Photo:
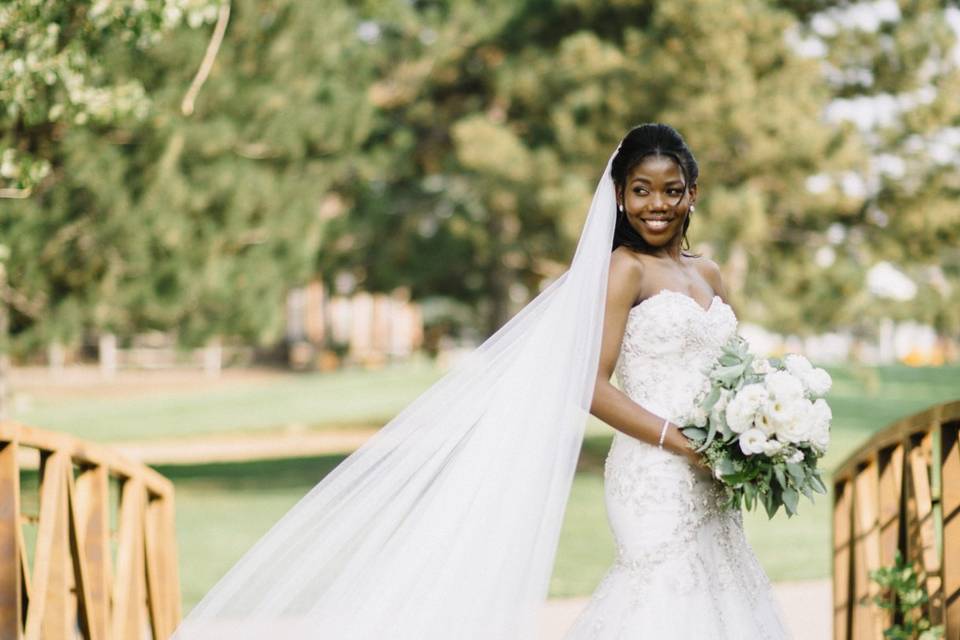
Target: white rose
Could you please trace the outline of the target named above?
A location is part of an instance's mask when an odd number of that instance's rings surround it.
[[[811,445],[821,454],[825,453],[830,441],[830,426],[832,419],[832,413],[830,408],[826,401],[821,398],[814,401],[811,406],[810,412],[813,425],[810,436]]]
[[[770,395],[782,401],[788,401],[802,397],[804,389],[802,382],[795,376],[787,371],[774,371],[766,376],[764,384]]]
[[[731,430],[737,433],[742,433],[751,427],[754,417],[754,411],[748,404],[737,395],[728,403],[725,409],[725,415],[726,421]]]
[[[790,456],[786,458],[787,462],[792,463],[799,463],[804,459],[804,455],[802,451],[798,449],[798,450],[794,451]]]
[[[782,410],[775,416],[771,413],[776,433],[778,439],[784,442],[799,443],[807,441],[810,436],[815,418],[812,414],[812,406],[809,400],[801,399],[782,406]]]
[[[818,398],[810,404],[810,408],[809,409],[812,419],[816,425],[823,425],[828,430],[832,420],[832,411],[828,403],[823,398]]]
[[[772,456],[782,451],[785,445],[779,441],[775,439],[771,438],[766,441],[763,446],[763,453],[768,456]]]
[[[829,446],[830,440],[830,431],[826,428],[817,428],[812,432],[810,439],[811,446],[816,450],[818,454],[823,455]]]
[[[762,383],[752,383],[743,386],[737,394],[737,397],[741,398],[753,412],[759,410],[769,397],[769,393]]]
[[[828,393],[832,385],[832,379],[826,370],[819,368],[814,368],[804,379],[804,384],[812,397],[817,398],[821,398]]]
[[[784,365],[787,371],[802,381],[814,368],[807,358],[799,354],[788,354],[783,359]]]
[[[763,452],[767,439],[763,432],[755,428],[751,428],[742,433],[739,438],[739,445],[743,453],[747,455],[751,455]]]

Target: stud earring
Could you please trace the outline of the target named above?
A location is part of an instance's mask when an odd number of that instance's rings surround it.
[[[695,211],[695,205],[691,205],[689,208],[689,212],[692,213]]]
[[[618,211],[623,214],[624,208],[622,204],[618,204]]]

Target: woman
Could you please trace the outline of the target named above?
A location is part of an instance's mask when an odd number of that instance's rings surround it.
[[[716,514],[707,501],[713,481],[669,419],[690,397],[694,372],[680,366],[699,364],[710,358],[716,341],[736,324],[712,264],[679,254],[679,243],[696,196],[696,166],[678,133],[663,125],[643,125],[631,131],[608,162],[597,187],[569,270],[322,480],[258,541],[194,608],[173,635],[176,640],[216,638],[329,638],[339,640],[498,640],[534,638],[588,415],[592,411],[619,430],[608,460],[607,501],[619,546],[618,559],[570,636],[574,638],[737,638],[786,637],[765,580],[733,516]],[[619,375],[625,394],[608,382],[622,342]],[[648,554],[656,548],[672,563],[653,563]],[[633,587],[653,580],[654,595]],[[712,563],[735,558],[744,566]],[[718,291],[706,309],[701,301]],[[693,573],[670,574],[668,566]],[[719,592],[730,586],[732,598]]]
[[[623,140],[611,167],[617,194],[617,217],[608,283],[601,354],[591,413],[617,429],[605,466],[605,502],[617,549],[615,561],[567,637],[576,640],[592,638],[784,638],[788,635],[768,580],[744,538],[740,511],[723,510],[721,487],[671,419],[688,410],[709,366],[736,327],[737,320],[727,300],[716,263],[682,249],[697,197],[698,164],[680,135],[667,125],[646,125],[633,129]],[[608,382],[615,370],[622,391]]]

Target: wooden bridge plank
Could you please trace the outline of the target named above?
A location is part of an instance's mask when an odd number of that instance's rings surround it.
[[[901,523],[901,500],[903,480],[903,470],[904,448],[902,443],[881,451],[879,458],[881,464],[879,480],[878,507],[880,530],[880,566],[892,566],[899,543],[899,535]],[[893,612],[885,609],[881,614],[884,629],[893,624]]]
[[[131,478],[124,481],[121,491],[119,527],[119,542],[117,556],[117,573],[114,585],[112,618],[111,623],[113,638],[138,638],[142,636],[144,625],[143,614],[143,604],[145,597],[143,543],[143,497],[145,492],[142,482],[137,478]]]
[[[852,562],[851,544],[852,522],[853,515],[852,504],[853,483],[847,479],[834,483],[833,525],[832,529],[833,601],[833,636],[835,640],[846,640],[849,636],[849,627],[851,620],[850,611],[852,607],[852,594],[850,590],[852,583],[850,570]]]
[[[18,639],[22,637],[22,628],[21,601],[22,575],[24,568],[21,564],[20,494],[19,471],[16,458],[17,448],[16,441],[0,443],[0,638]]]
[[[944,544],[942,553],[945,615],[945,623],[949,639],[952,632],[954,639],[960,638],[960,419],[944,423],[941,428],[941,488],[942,492],[941,503],[944,520],[943,527],[943,538]]]
[[[880,567],[880,546],[878,509],[879,477],[877,460],[873,459],[858,473],[855,480],[854,507],[854,550],[856,561],[856,568],[854,574],[856,602],[853,619],[852,638],[870,640],[882,636],[882,617],[878,615],[879,607],[871,601],[879,592],[879,586],[869,578],[869,572]],[[864,604],[860,604],[864,599],[868,601]]]
[[[91,638],[106,638],[109,630],[110,598],[109,578],[111,571],[109,517],[109,495],[108,472],[106,467],[99,465],[82,471],[75,483],[75,515],[77,528],[80,533],[81,553],[85,560],[85,593]]]
[[[916,512],[916,550],[925,574],[925,588],[930,599],[929,604],[931,621],[935,624],[942,622],[942,580],[933,514],[932,492],[930,483],[932,448],[932,432],[927,432],[909,452],[911,481]]]
[[[40,511],[33,569],[33,596],[27,614],[25,634],[26,640],[66,637],[68,626],[66,604],[67,588],[65,567],[67,556],[65,505],[65,483],[64,479],[66,455],[61,452],[45,454],[41,467],[40,494]]]

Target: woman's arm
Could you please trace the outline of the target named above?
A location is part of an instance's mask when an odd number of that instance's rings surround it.
[[[596,384],[591,406],[591,413],[614,428],[635,438],[653,444],[658,443],[664,418],[646,410],[613,385],[610,381],[620,350],[629,311],[640,290],[643,271],[641,262],[624,251],[616,250],[611,256],[600,358]],[[687,458],[702,468],[706,468],[676,424],[671,422],[668,426],[663,445],[665,449]]]

